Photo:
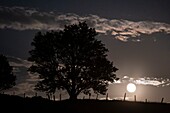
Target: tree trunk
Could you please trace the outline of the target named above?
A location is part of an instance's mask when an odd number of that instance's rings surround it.
[[[69,94],[70,98],[68,99],[72,100],[76,100],[78,95],[76,92],[75,86],[75,82],[73,82],[72,90],[71,90]]]
[[[77,95],[75,94],[70,94],[70,98],[68,99],[72,100],[76,100],[77,99]]]

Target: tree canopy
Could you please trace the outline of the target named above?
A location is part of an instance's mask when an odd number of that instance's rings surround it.
[[[66,25],[63,30],[55,31],[48,31],[44,33],[38,32],[35,36],[31,44],[34,48],[28,52],[31,54],[28,60],[34,62],[32,66],[28,69],[33,73],[38,73],[41,79],[36,86],[36,90],[43,91],[47,93],[54,93],[58,89],[62,89],[67,91],[71,99],[77,99],[77,97],[80,93],[89,94],[92,90],[95,93],[104,94],[106,93],[109,82],[113,82],[118,79],[115,73],[118,69],[114,66],[112,62],[107,59],[107,54],[108,50],[105,46],[101,41],[97,40],[96,36],[98,35],[94,28],[90,28],[85,22],[79,22],[78,24]]]
[[[12,71],[12,69],[13,71],[12,66],[10,66],[8,61],[6,57],[7,56],[5,56],[1,54],[0,55],[0,91],[2,91],[10,88],[14,86],[15,84],[16,76],[14,76]]]

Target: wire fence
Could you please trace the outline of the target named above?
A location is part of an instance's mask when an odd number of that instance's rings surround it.
[[[48,100],[59,101],[66,99],[61,97],[63,97],[61,93],[57,95],[56,94],[48,93],[47,92],[46,97],[43,97],[37,94],[39,93],[35,92],[35,94],[31,96],[34,97],[40,97],[50,99]],[[99,95],[100,94],[96,94],[96,96],[92,98],[91,98],[92,96],[90,92],[89,95],[85,96],[84,95],[81,99],[93,99],[100,100]],[[109,93],[106,93],[105,98],[102,98],[102,100],[117,100],[115,99],[109,99]],[[130,101],[125,98],[127,98],[127,94],[125,92],[122,100],[123,101]],[[134,98],[132,101],[137,102],[141,102],[143,101],[137,101],[137,95],[134,95],[133,99]],[[160,101],[160,102],[157,103],[166,103],[164,101],[164,97],[162,97]],[[23,96],[21,97],[26,98],[27,97],[26,93],[23,93]],[[148,99],[145,99],[143,102],[147,102],[145,103],[149,102]],[[11,95],[16,95],[16,93],[14,92],[12,92]],[[3,92],[1,92],[1,94],[6,94]]]

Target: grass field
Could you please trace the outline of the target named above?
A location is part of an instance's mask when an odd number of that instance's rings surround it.
[[[24,98],[22,97],[3,94],[0,94],[0,109],[1,109],[0,113],[170,113],[170,104],[166,103],[141,102],[137,102],[109,100],[80,100],[72,101],[68,100],[56,101],[49,100],[41,97],[35,97],[27,98],[29,97]]]

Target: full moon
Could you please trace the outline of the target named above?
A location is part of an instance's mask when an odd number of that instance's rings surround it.
[[[131,93],[135,92],[136,90],[136,85],[132,83],[129,83],[127,86],[127,91]]]

